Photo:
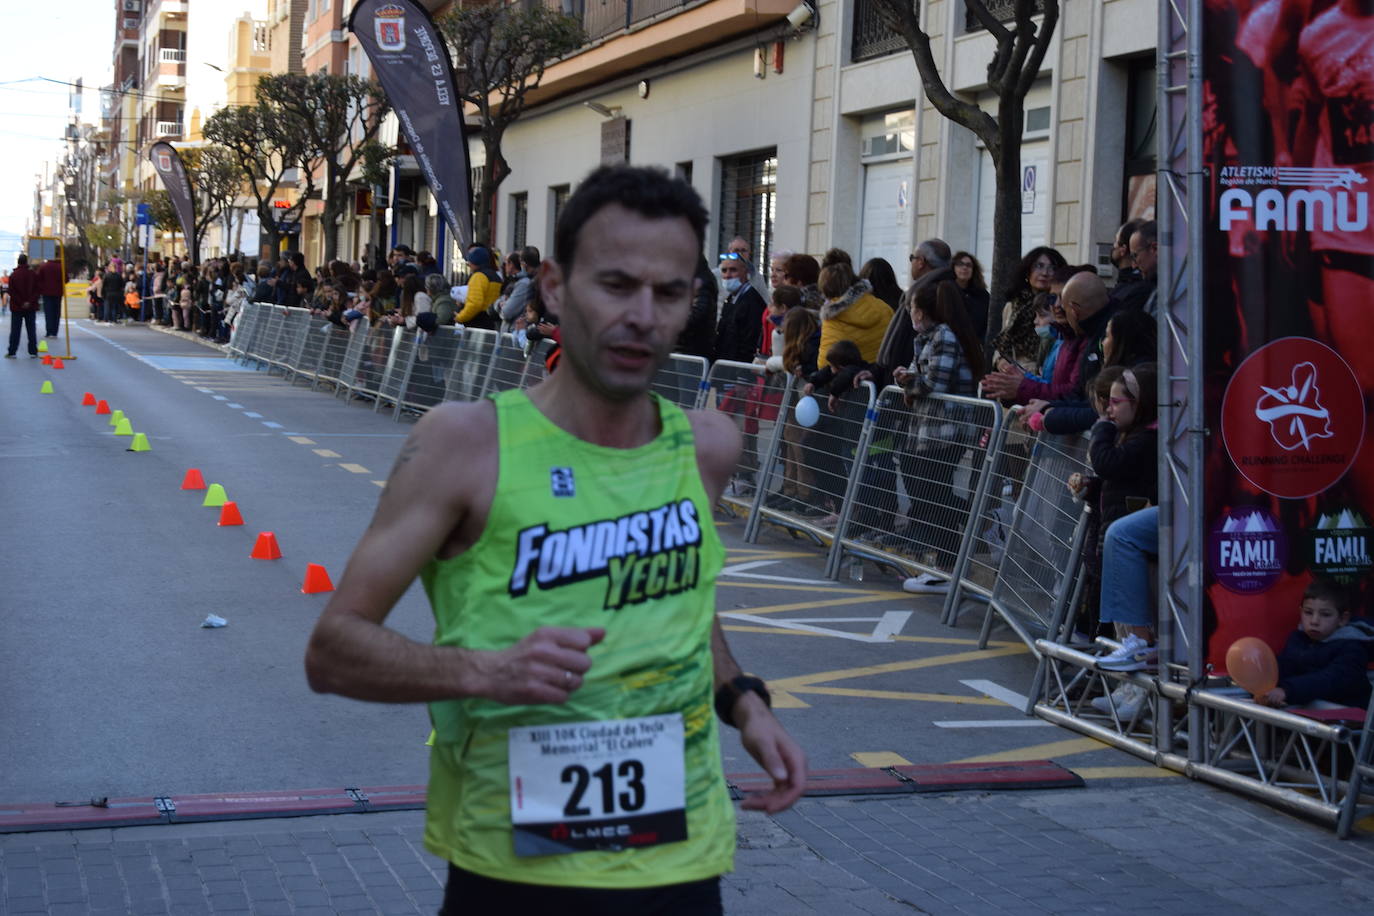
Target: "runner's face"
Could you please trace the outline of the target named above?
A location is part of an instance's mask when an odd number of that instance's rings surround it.
[[[574,265],[566,276],[559,264],[550,263],[541,289],[550,310],[560,317],[564,352],[563,364],[593,390],[611,400],[629,400],[646,392],[656,371],[667,359],[688,316],[696,282],[694,277],[699,245],[688,221],[680,217],[651,219],[615,204],[601,208],[579,231]]]

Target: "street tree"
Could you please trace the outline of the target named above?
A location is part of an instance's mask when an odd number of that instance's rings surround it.
[[[195,216],[192,239],[187,241],[190,252],[198,252],[206,229],[226,212],[237,196],[242,183],[242,174],[234,156],[226,147],[213,145],[181,149],[180,153],[195,203]]]
[[[118,223],[93,223],[86,226],[84,232],[85,238],[89,245],[100,253],[100,266],[104,265],[105,261],[116,253],[123,243],[124,235],[122,228]]]
[[[299,144],[312,187],[318,184],[323,200],[321,219],[325,262],[335,259],[337,252],[336,224],[346,211],[349,192],[356,187],[370,187],[383,181],[394,150],[379,142],[376,135],[391,105],[377,83],[352,74],[287,74],[263,76],[256,89],[260,103],[283,115],[285,126],[296,134],[292,141]]]
[[[973,132],[983,142],[994,164],[996,178],[991,275],[991,298],[995,305],[1006,301],[1014,283],[1021,254],[1021,140],[1024,124],[1024,100],[1036,80],[1059,19],[1060,0],[1012,0],[1013,16],[1004,23],[992,11],[987,0],[963,0],[967,10],[995,41],[995,50],[987,68],[988,89],[997,97],[997,115],[988,114],[975,103],[955,96],[948,88],[935,63],[930,37],[920,23],[921,0],[874,0],[882,20],[901,35],[912,52],[925,97],[941,115]],[[996,334],[998,323],[989,321],[989,334]],[[1032,17],[1041,13],[1038,25]]]
[[[299,225],[306,203],[315,188],[302,132],[285,123],[285,116],[265,100],[260,91],[253,105],[224,107],[206,119],[201,133],[207,140],[225,149],[238,168],[241,181],[238,191],[252,197],[267,247],[274,251],[278,248],[283,226]],[[305,186],[295,201],[282,208],[274,206],[283,188],[294,183],[298,174],[302,176]]]
[[[579,21],[541,4],[493,4],[455,7],[438,25],[455,53],[457,94],[476,108],[480,121],[486,163],[477,192],[474,231],[477,242],[489,245],[495,233],[495,198],[500,185],[510,174],[510,167],[501,150],[505,130],[525,112],[528,94],[538,87],[549,63],[579,48],[587,39]]]
[[[182,230],[175,207],[167,190],[159,188],[144,193],[139,202],[147,205],[151,224],[155,229],[172,234],[172,243],[168,255],[175,256],[176,234]]]

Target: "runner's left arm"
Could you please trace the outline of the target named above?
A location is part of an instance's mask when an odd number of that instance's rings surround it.
[[[744,747],[772,778],[775,784],[770,791],[749,796],[741,803],[743,808],[774,813],[790,807],[802,794],[806,777],[806,755],[758,694],[746,691],[736,702],[732,714]],[[690,414],[697,444],[698,463],[708,498],[713,506],[718,501],[736,465],[741,448],[741,435],[730,418],[715,411],[695,411]],[[714,688],[718,689],[743,673],[728,646],[720,622],[717,618],[713,623],[711,647],[714,667]]]

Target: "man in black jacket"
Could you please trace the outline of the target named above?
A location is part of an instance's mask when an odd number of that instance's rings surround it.
[[[758,350],[762,320],[766,305],[762,296],[749,282],[750,271],[749,262],[736,253],[727,253],[721,257],[719,269],[723,285],[727,292],[716,328],[714,358],[748,363],[752,362]]]
[[[698,356],[711,360],[714,352],[715,332],[717,314],[716,310],[718,291],[715,275],[704,255],[699,255],[696,276],[699,285],[693,300],[687,323],[679,337],[675,352]]]

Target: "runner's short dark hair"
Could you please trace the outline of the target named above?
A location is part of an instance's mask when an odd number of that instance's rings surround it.
[[[702,250],[708,217],[706,209],[696,191],[682,179],[672,177],[661,168],[617,165],[599,167],[586,177],[564,206],[557,220],[554,243],[554,258],[565,271],[571,271],[576,252],[577,238],[583,225],[605,206],[617,204],[650,219],[681,217],[689,222],[697,239],[697,251]]]

